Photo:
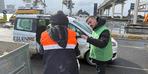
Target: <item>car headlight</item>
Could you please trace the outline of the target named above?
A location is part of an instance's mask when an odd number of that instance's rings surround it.
[[[112,46],[116,46],[116,43],[114,42],[112,42]]]

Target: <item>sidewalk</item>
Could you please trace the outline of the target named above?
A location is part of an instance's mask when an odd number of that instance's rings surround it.
[[[132,40],[148,40],[148,35],[143,35],[145,34],[141,35],[143,34],[128,34],[124,33],[126,34],[121,34],[112,32],[111,35],[113,38],[118,39]]]
[[[11,28],[15,25],[11,25],[11,23],[10,23],[6,22],[8,23],[0,23],[0,28]]]
[[[0,28],[0,41],[4,41],[13,42],[13,29],[5,28]]]

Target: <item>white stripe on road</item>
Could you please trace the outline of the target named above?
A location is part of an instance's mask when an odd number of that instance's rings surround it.
[[[129,67],[117,65],[110,65],[113,67],[124,68],[128,69],[139,70],[148,71],[148,69],[140,68],[133,67]]]
[[[130,46],[124,45],[119,45],[119,47],[123,47],[132,48],[143,50],[146,50],[144,45],[144,47]]]

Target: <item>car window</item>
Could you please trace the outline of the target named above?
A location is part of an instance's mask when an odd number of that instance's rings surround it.
[[[84,33],[79,29],[73,25],[74,24],[69,23],[68,27],[74,31],[77,32],[77,36],[84,35]]]
[[[89,33],[91,34],[92,32],[91,28],[87,27],[89,26],[84,22],[82,22],[72,21],[76,24],[78,24],[78,26],[79,26]]]

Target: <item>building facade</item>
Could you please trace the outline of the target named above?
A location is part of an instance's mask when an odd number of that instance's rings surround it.
[[[0,13],[2,13],[2,12],[5,8],[5,4],[4,0],[0,0]]]

